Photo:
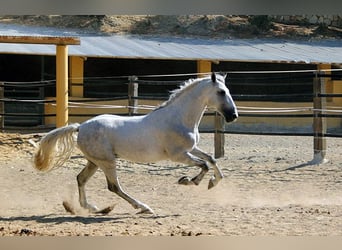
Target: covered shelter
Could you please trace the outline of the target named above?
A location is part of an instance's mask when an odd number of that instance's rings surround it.
[[[56,104],[57,108],[56,117],[56,126],[60,127],[64,126],[68,124],[68,45],[76,45],[80,44],[79,38],[73,37],[62,37],[40,36],[22,36],[0,35],[0,43],[11,44],[27,44],[34,45],[38,44],[43,45],[56,45]]]
[[[330,70],[333,64],[339,67],[342,63],[342,42],[338,40],[293,41],[274,39],[214,39],[154,36],[122,35],[110,35],[102,33],[92,33],[77,29],[63,29],[43,27],[34,27],[0,24],[0,34],[3,38],[8,37],[13,37],[17,39],[22,39],[29,36],[33,39],[38,38],[45,41],[55,37],[56,41],[50,45],[46,43],[1,43],[0,48],[0,55],[45,55],[52,56],[57,55],[56,65],[57,73],[56,95],[58,100],[56,112],[57,116],[56,127],[65,125],[68,121],[66,117],[68,108],[67,99],[68,92],[71,97],[84,98],[84,64],[88,58],[126,60],[124,59],[141,60],[167,60],[176,62],[183,61],[196,61],[196,72],[200,74],[210,72],[216,69],[218,64],[224,62],[249,63],[261,63],[312,65],[317,69]],[[342,92],[342,85],[339,80],[325,79],[330,82],[327,86],[331,92]],[[68,51],[65,44],[59,44],[60,40],[73,45]],[[335,99],[336,103],[342,105],[341,99]],[[69,56],[69,65],[65,60]],[[67,83],[69,78],[69,90]]]

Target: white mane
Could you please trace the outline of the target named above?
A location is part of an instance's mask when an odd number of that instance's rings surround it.
[[[158,107],[155,109],[157,110],[167,106],[170,104],[181,95],[194,87],[200,82],[204,79],[207,79],[205,78],[199,78],[195,79],[190,79],[186,81],[177,89],[173,90],[170,92],[171,94],[168,100],[163,103]]]

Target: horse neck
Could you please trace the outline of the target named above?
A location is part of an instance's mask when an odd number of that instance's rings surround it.
[[[205,91],[203,91],[203,84],[198,83],[190,89],[185,89],[183,93],[181,93],[169,104],[165,107],[170,114],[171,119],[175,121],[180,122],[188,127],[198,127],[200,121],[203,115],[207,105],[205,95]]]

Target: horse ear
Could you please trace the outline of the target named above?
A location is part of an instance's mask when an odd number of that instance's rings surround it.
[[[216,75],[214,71],[211,76],[211,79],[213,83],[216,83]]]

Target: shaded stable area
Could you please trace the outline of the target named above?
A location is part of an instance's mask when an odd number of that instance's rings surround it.
[[[79,38],[71,37],[60,37],[38,36],[0,36],[0,43],[5,43],[41,45],[56,45],[56,110],[57,108],[56,117],[56,126],[60,127],[68,124],[68,110],[67,106],[68,100],[68,45],[75,45],[80,44]]]
[[[3,82],[3,97],[14,100],[41,100],[48,96],[56,96],[56,58],[52,56],[14,55],[0,55],[0,62],[1,78]],[[27,102],[25,103],[13,101],[8,101],[4,103],[4,111],[8,114],[13,114],[13,116],[9,115],[5,116],[4,122],[6,126],[36,126],[44,124],[44,105],[31,102]],[[36,114],[36,116],[22,116],[19,114]]]
[[[138,87],[137,105],[145,105],[156,106],[168,98],[170,91],[178,87],[183,81],[197,76],[195,72],[199,71],[200,65],[205,65],[208,69],[202,71],[228,72],[227,84],[239,106],[246,107],[262,107],[287,108],[312,107],[313,97],[313,86],[314,72],[320,68],[332,71],[325,78],[327,94],[341,93],[341,73],[336,66],[327,64],[322,65],[295,63],[245,62],[239,62],[223,61],[216,64],[210,61],[180,60],[98,58],[92,57],[86,58],[73,56],[69,56],[68,100],[74,102],[86,102],[86,104],[113,105],[113,109],[101,109],[94,106],[90,109],[74,104],[69,106],[69,122],[80,122],[102,113],[128,114],[129,85],[130,77],[136,76]],[[56,60],[55,56],[9,55],[0,55],[2,72],[4,72],[5,94],[6,98],[21,100],[36,100],[37,103],[6,101],[5,105],[8,115],[5,119],[5,125],[10,126],[56,126],[56,108],[55,104],[56,96]],[[308,131],[312,123],[312,117],[301,117],[301,119],[269,117],[270,113],[260,117],[241,113],[238,123],[232,126],[249,129],[258,124],[275,130],[280,129],[292,130],[302,127],[301,132]],[[342,99],[338,97],[329,97],[326,102],[331,106],[341,106]],[[338,129],[341,123],[339,118],[329,119],[328,128]],[[202,124],[203,128],[210,129],[212,123],[211,119],[206,119]],[[144,114],[150,110],[137,108],[136,113]],[[14,71],[19,64],[18,71]],[[123,106],[115,109],[115,106]]]
[[[63,126],[69,123],[84,121],[98,114],[106,113],[126,115],[139,115],[150,111],[168,98],[170,91],[189,78],[200,77],[212,71],[228,72],[227,84],[238,106],[240,115],[238,123],[226,125],[218,114],[209,110],[201,124],[201,131],[215,132],[215,138],[218,155],[223,154],[224,133],[246,133],[276,134],[278,130],[293,134],[324,136],[332,131],[340,133],[341,129],[342,86],[341,81],[341,60],[342,48],[340,41],[286,41],[269,39],[235,40],[131,36],[89,34],[75,30],[71,31],[48,28],[38,28],[31,30],[27,27],[14,26],[9,29],[0,26],[4,33],[15,33],[14,39],[21,39],[31,32],[32,39],[43,37],[66,39],[67,35],[74,35],[79,38],[80,44],[71,46],[68,51],[66,44],[39,44],[5,43],[0,48],[0,67],[1,71],[3,115],[7,126],[28,126],[50,128]],[[319,86],[314,85],[319,82]]]

